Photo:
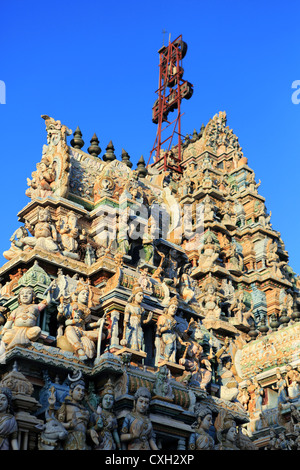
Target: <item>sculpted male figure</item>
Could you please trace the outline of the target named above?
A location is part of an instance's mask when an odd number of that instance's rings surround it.
[[[20,290],[18,298],[19,306],[11,312],[1,332],[2,341],[6,350],[10,349],[17,345],[28,346],[32,341],[36,341],[39,337],[42,329],[37,324],[37,320],[39,315],[48,304],[47,300],[43,300],[40,304],[35,304],[35,300],[36,296],[33,288],[28,286],[29,287],[24,287]]]

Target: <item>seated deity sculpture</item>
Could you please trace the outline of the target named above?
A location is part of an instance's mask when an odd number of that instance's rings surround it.
[[[90,307],[91,299],[91,295],[89,287],[83,283],[79,283],[70,303],[65,303],[63,295],[60,300],[61,302],[58,308],[58,321],[64,323],[58,328],[57,342],[57,346],[64,350],[68,350],[74,353],[80,359],[84,361],[95,357],[97,340],[103,341],[106,336],[103,329],[99,340],[99,328],[103,323],[102,317],[96,322],[91,322],[91,311]],[[63,327],[65,327],[63,332]]]
[[[220,301],[220,297],[217,292],[216,288],[213,283],[208,283],[205,288],[205,291],[202,296],[199,302],[201,306],[201,310],[206,320],[216,320],[220,319],[221,313],[221,309],[219,306]]]
[[[57,232],[55,227],[51,220],[51,216],[50,211],[46,208],[40,208],[38,215],[38,220],[33,227],[31,224],[26,223],[25,226],[33,236],[32,237],[26,236],[20,240],[23,244],[33,248],[36,247],[54,253],[58,253],[59,249],[57,241]]]
[[[199,257],[198,262],[199,266],[203,269],[209,269],[214,265],[216,261],[219,257],[220,251],[220,247],[218,243],[214,238],[211,232],[208,232],[205,236],[203,245],[199,250]]]
[[[40,314],[46,307],[50,300],[44,300],[38,304],[35,303],[36,295],[32,287],[21,287],[18,297],[18,307],[10,313],[1,331],[1,337],[5,350],[9,350],[16,346],[28,346],[39,338],[41,333],[41,328],[37,325],[37,321]]]

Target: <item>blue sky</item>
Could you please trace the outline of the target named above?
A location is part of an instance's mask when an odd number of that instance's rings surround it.
[[[94,133],[98,135],[103,156],[107,145],[112,139],[118,159],[124,147],[135,164],[142,154],[147,162],[154,143],[156,127],[150,118],[158,84],[158,50],[163,44],[163,30],[167,31],[165,43],[170,33],[172,41],[181,34],[189,46],[184,62],[184,78],[194,84],[194,93],[191,99],[183,102],[182,134],[196,131],[219,111],[226,111],[229,125],[237,135],[249,165],[262,182],[258,192],[266,198],[267,209],[272,212],[271,221],[274,229],[280,231],[290,256],[290,264],[296,273],[300,273],[300,251],[298,247],[299,228],[300,122],[300,104],[292,103],[292,83],[300,78],[300,42],[299,31],[300,1],[217,0],[208,2],[200,0],[146,1],[129,0],[105,1],[6,1],[2,0],[0,5],[1,31],[0,78],[6,85],[6,104],[0,104],[1,205],[0,257],[5,263],[2,252],[10,246],[9,238],[19,225],[17,214],[30,200],[25,195],[26,181],[41,159],[42,147],[46,140],[45,125],[41,115],[46,114],[60,120],[74,131],[78,125],[82,132],[86,150]]]

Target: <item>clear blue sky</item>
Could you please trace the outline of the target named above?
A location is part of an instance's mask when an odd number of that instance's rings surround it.
[[[151,119],[152,108],[158,83],[158,50],[162,45],[164,28],[173,40],[181,34],[189,46],[184,62],[185,78],[194,85],[194,96],[183,104],[182,134],[191,133],[197,130],[219,111],[226,111],[229,125],[237,135],[250,167],[254,169],[257,179],[262,181],[259,191],[266,199],[267,210],[272,211],[271,221],[274,229],[280,231],[290,256],[290,264],[296,273],[300,273],[299,227],[300,123],[300,105],[292,104],[292,83],[300,78],[300,40],[299,29],[300,1],[238,0],[225,1],[177,0],[77,1],[2,1],[0,5],[1,31],[0,79],[6,84],[6,104],[0,104],[1,206],[0,255],[1,266],[5,261],[1,253],[10,246],[9,237],[19,225],[16,214],[31,200],[25,196],[26,180],[36,168],[36,163],[41,160],[42,147],[46,140],[45,124],[40,115],[46,114],[60,120],[74,131],[78,124],[82,131],[86,150],[93,133],[97,134],[103,154],[108,143],[112,139],[118,159],[124,147],[135,164],[142,154],[147,161],[155,139],[156,128]]]

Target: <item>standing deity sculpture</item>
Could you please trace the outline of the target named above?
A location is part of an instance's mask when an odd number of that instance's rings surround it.
[[[290,398],[288,397],[287,388],[287,383],[281,372],[279,368],[277,369],[276,370],[276,376],[277,380],[275,385],[272,385],[272,389],[277,391],[277,405],[279,409],[283,407],[283,405],[284,405],[290,401]]]
[[[201,307],[201,313],[205,316],[205,320],[216,320],[220,319],[221,315],[221,309],[219,305],[221,300],[221,298],[218,293],[216,285],[212,282],[208,282],[205,286],[205,290],[201,297],[198,300]]]
[[[289,364],[287,364],[286,368],[287,372],[285,378],[287,386],[288,394],[289,398],[293,399],[299,397],[300,393],[300,373]]]
[[[207,270],[211,269],[215,264],[215,263],[219,257],[220,253],[220,246],[218,241],[211,231],[207,231],[204,235],[204,240],[202,245],[199,249],[199,253],[198,264],[202,269]]]
[[[59,220],[56,224],[56,228],[61,238],[62,252],[65,256],[68,256],[75,259],[79,259],[79,255],[77,252],[78,247],[78,243],[77,239],[79,234],[79,229],[77,225],[78,217],[73,211],[69,211],[69,213],[65,216],[61,216]]]
[[[57,341],[57,345],[62,349],[71,351],[78,356],[79,359],[84,360],[95,358],[97,341],[101,341],[105,339],[105,332],[100,328],[103,323],[102,318],[95,322],[91,322],[91,315],[92,295],[90,287],[87,284],[79,282],[76,290],[72,295],[71,303],[61,295],[57,319],[61,324],[58,330]],[[64,333],[62,332],[64,327]]]
[[[192,425],[193,431],[189,438],[188,447],[189,450],[213,450],[215,443],[213,437],[209,434],[209,430],[212,425],[212,414],[211,410],[207,407],[203,407],[196,412],[197,417],[197,421]]]
[[[174,364],[176,361],[177,341],[186,347],[188,344],[181,339],[176,329],[177,322],[174,318],[178,308],[178,301],[176,297],[173,297],[170,301],[168,306],[164,309],[164,313],[159,316],[157,321],[156,340],[156,360],[157,364],[161,361],[173,362]]]
[[[141,387],[135,392],[133,410],[125,418],[122,427],[120,438],[121,442],[125,444],[127,450],[158,450],[155,440],[152,424],[148,416],[147,415],[151,398],[151,392],[145,387]]]
[[[101,400],[94,417],[95,423],[90,433],[93,440],[96,444],[94,448],[96,450],[120,450],[121,448],[120,438],[118,432],[118,425],[116,417],[113,411],[114,403],[114,388],[110,379],[109,379],[105,386],[101,395]]]
[[[87,432],[91,425],[91,414],[84,402],[85,395],[86,391],[84,382],[81,378],[81,373],[78,377],[72,378],[68,377],[71,382],[69,390],[69,394],[64,400],[57,412],[57,418],[63,425],[68,432],[68,436],[63,442],[63,450],[89,450],[89,447],[87,443]]]
[[[11,410],[12,398],[12,394],[10,389],[6,387],[0,386],[0,450],[19,450],[18,435],[18,427],[16,419]]]
[[[144,345],[144,335],[142,325],[150,322],[152,318],[153,313],[150,311],[146,319],[144,319],[145,311],[141,304],[144,298],[143,289],[137,281],[132,290],[132,294],[129,298],[125,308],[124,315],[124,319],[123,336],[120,344],[136,351],[143,351]]]

